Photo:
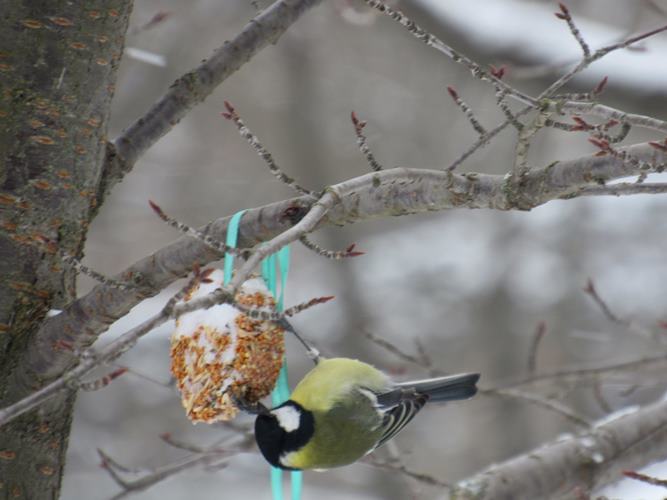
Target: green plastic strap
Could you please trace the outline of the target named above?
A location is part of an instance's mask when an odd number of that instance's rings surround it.
[[[268,257],[262,262],[262,273],[267,285],[272,293],[277,299],[277,310],[282,311],[284,306],[284,299],[289,268],[290,251],[288,247],[284,247],[279,252]],[[272,393],[272,402],[273,406],[277,406],[288,400],[290,394],[287,373],[287,365],[285,360],[282,367],[274,390]],[[272,492],[274,500],[283,500],[282,475],[283,470],[276,468],[272,468],[271,473],[271,480]],[[292,500],[300,500],[302,489],[302,473],[294,470],[291,474],[291,496]],[[277,274],[278,268],[280,272],[280,290],[278,294],[277,283],[278,283]]]
[[[284,310],[284,298],[286,287],[287,277],[289,272],[290,254],[290,249],[288,246],[284,246],[277,254],[278,262],[280,270],[281,276],[281,287],[280,292],[277,303],[280,311]]]
[[[290,252],[288,247],[284,247],[277,253],[269,256],[262,261],[262,276],[273,296],[277,298],[277,310],[282,312],[284,305],[284,298],[289,267]],[[272,394],[272,403],[274,407],[289,399],[290,394],[287,375],[287,366],[285,361],[282,367],[274,390]],[[238,239],[238,230],[240,222],[245,210],[235,213],[227,226],[226,245],[230,247],[236,247]],[[271,467],[271,487],[274,500],[283,500],[282,475],[282,469]],[[291,500],[301,500],[303,479],[301,471],[292,471],[291,476]],[[233,271],[234,255],[225,254],[224,265],[224,285],[228,284],[231,280]],[[277,293],[277,266],[280,271],[280,294]]]
[[[238,239],[238,232],[240,221],[246,210],[241,210],[233,215],[227,227],[226,240],[225,244],[229,247],[236,247]],[[227,285],[231,280],[233,271],[234,257],[233,255],[226,253],[224,260],[224,265],[223,269],[224,273],[224,285]]]

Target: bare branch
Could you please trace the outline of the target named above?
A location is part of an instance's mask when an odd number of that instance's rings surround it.
[[[208,447],[197,446],[180,440],[175,438],[169,433],[162,433],[159,437],[166,443],[175,448],[176,448],[193,453],[224,453],[227,449],[217,446],[227,440],[227,438],[220,439],[218,443]],[[246,432],[240,430],[238,432]]]
[[[424,212],[457,207],[502,209],[530,209],[553,199],[577,196],[579,191],[596,183],[640,173],[636,167],[613,157],[590,157],[556,163],[525,174],[520,187],[510,183],[504,176],[470,173],[463,175],[434,170],[399,168],[370,173],[342,183],[327,190],[318,202],[307,196],[248,210],[241,221],[239,246],[253,246],[260,240],[274,239],[260,246],[236,275],[234,286],[245,280],[262,258],[316,228],[325,225],[344,225],[375,217]],[[38,335],[40,341],[32,343],[10,382],[20,384],[31,378],[22,376],[23,371],[39,373],[45,381],[58,377],[77,360],[71,351],[57,349],[61,340],[68,342],[81,351],[114,321],[147,296],[148,284],[155,293],[192,269],[194,261],[205,264],[220,257],[204,244],[191,238],[186,238],[133,265],[120,275],[119,281],[136,274],[145,280],[141,289],[122,291],[100,285],[87,295],[74,302],[58,315],[45,320]],[[621,149],[642,162],[665,163],[666,153],[645,143]],[[205,230],[214,239],[223,240],[229,218],[224,218],[210,224]],[[137,328],[137,337],[169,318],[165,316],[154,318]],[[0,409],[0,422],[8,415]]]
[[[533,107],[537,107],[538,101],[514,88],[508,85],[493,74],[486,71],[477,63],[461,53],[457,51],[430,33],[423,29],[399,10],[392,9],[380,0],[364,0],[366,4],[382,13],[387,15],[407,29],[412,35],[422,42],[447,56],[455,62],[463,65],[468,68],[474,77],[483,81],[491,82],[499,88],[506,90],[508,94],[520,101]]]
[[[485,137],[487,135],[487,131],[485,129],[478,120],[469,106],[461,99],[456,90],[452,86],[448,86],[447,89],[449,94],[456,104],[462,111],[468,120],[471,124],[473,128],[481,137]]]
[[[148,21],[141,25],[128,29],[127,37],[134,36],[154,28],[162,24],[174,14],[168,11],[157,11]]]
[[[452,489],[451,498],[482,500],[504,498],[516,500],[550,499],[562,496],[571,497],[576,487],[590,491],[620,479],[620,475],[624,469],[637,469],[664,458],[664,451],[667,444],[667,401],[660,401],[597,425],[594,429],[582,435],[559,439],[494,466],[456,484]]]
[[[490,140],[510,125],[513,125],[520,130],[524,126],[518,122],[518,118],[525,115],[533,109],[531,106],[526,106],[510,117],[505,121],[486,133],[485,136],[481,137],[474,143],[458,158],[444,169],[451,172],[455,169],[474,153],[488,144]],[[504,109],[502,105],[500,109]]]
[[[79,384],[79,388],[85,391],[95,391],[103,388],[110,384],[114,380],[128,371],[128,368],[118,368],[99,379],[89,382],[83,382]]]
[[[253,434],[244,432],[241,436],[225,437],[209,448],[201,448],[179,442],[165,435],[162,436],[163,440],[174,446],[190,451],[191,449],[191,454],[177,461],[149,470],[143,470],[131,469],[118,463],[101,450],[97,450],[102,460],[102,466],[123,490],[112,498],[119,499],[143,491],[168,478],[185,471],[201,465],[206,469],[216,470],[227,465],[230,458],[247,450],[255,444]],[[143,475],[136,479],[124,478],[123,474],[132,476]],[[219,446],[224,443],[224,447]]]
[[[284,311],[284,316],[291,317],[313,306],[325,303],[335,298],[334,296],[325,296],[321,297],[318,297],[289,308]]]
[[[560,19],[566,21],[571,32],[574,37],[579,44],[583,52],[585,58],[590,58],[590,49],[580,32],[576,26],[567,7],[563,3],[559,3],[559,5],[561,12],[554,15]]]
[[[501,89],[497,89],[496,94],[496,100],[497,104],[501,110],[505,115],[507,120],[516,130],[520,132],[523,128],[523,124],[518,120],[516,115],[510,108],[506,100],[507,94]]]
[[[175,219],[169,216],[163,211],[161,207],[151,200],[148,200],[149,204],[153,211],[165,222],[179,231],[200,241],[201,241],[211,248],[222,254],[228,253],[232,255],[243,255],[246,250],[235,247],[231,247],[214,238]]]
[[[316,244],[305,235],[304,235],[299,238],[299,240],[305,247],[323,257],[330,259],[337,260],[365,255],[365,252],[355,250],[356,244],[351,244],[343,251],[334,251],[325,249]]]
[[[595,400],[605,414],[610,414],[613,410],[612,408],[604,397],[602,393],[602,381],[598,378],[596,378],[593,383],[592,390]]]
[[[503,397],[524,401],[543,408],[557,413],[564,417],[579,427],[586,429],[592,427],[592,422],[584,416],[579,414],[572,409],[560,403],[552,398],[545,398],[535,394],[513,389],[481,389],[479,394]]]
[[[208,97],[222,82],[234,73],[266,46],[275,43],[288,28],[308,10],[321,2],[321,0],[277,0],[245,26],[237,36],[226,42],[198,67],[182,76],[171,85],[166,93],[140,118],[111,143],[107,144],[107,155],[102,190],[107,192],[131,170],[139,157],[186,115],[188,111]]]
[[[383,461],[378,459],[373,455],[369,455],[364,460],[365,463],[374,467],[380,469],[396,472],[416,480],[422,483],[443,488],[448,488],[452,485],[448,483],[430,475],[414,471],[408,468],[402,463],[395,461]]]
[[[592,102],[582,102],[570,101],[566,102],[554,101],[555,102],[548,101],[549,110],[571,114],[589,115],[594,116],[608,120],[614,119],[621,123],[626,123],[640,127],[665,133],[667,133],[667,122],[652,117],[624,112],[605,105],[599,104]]]
[[[322,304],[334,299],[334,296],[325,296],[323,297],[318,297],[291,307],[282,312],[272,309],[262,308],[258,308],[235,302],[234,306],[241,311],[247,316],[252,319],[277,322],[287,317],[293,316],[316,305]],[[201,306],[197,305],[191,310],[201,309]],[[179,309],[178,314],[182,314]],[[213,302],[218,302],[214,300]]]
[[[375,344],[400,359],[416,366],[420,366],[423,368],[427,368],[430,370],[432,366],[422,364],[423,360],[399,348],[394,344],[381,337],[380,337],[369,331],[363,330],[363,335]],[[434,373],[434,375],[443,374],[445,373]]]
[[[656,486],[660,486],[666,488],[667,488],[667,480],[658,478],[651,476],[639,473],[635,471],[624,471],[623,475],[629,478],[633,479],[649,484]]]
[[[125,333],[93,355],[89,355],[85,352],[78,356],[79,364],[52,382],[15,403],[0,410],[0,427],[49,399],[62,391],[75,389],[79,387],[81,378],[91,372],[99,366],[112,362],[135,345],[138,339],[169,319],[170,319],[176,303],[192,285],[192,281],[172,297],[159,313],[148,319]],[[78,352],[75,346],[67,345],[66,351]],[[195,276],[194,280],[200,277]]]
[[[593,279],[588,278],[586,286],[583,291],[590,296],[599,307],[602,311],[605,316],[612,322],[620,324],[624,326],[629,326],[629,323],[621,319],[613,313],[609,307],[603,299],[599,295],[592,280]]]
[[[578,191],[577,196],[619,196],[641,194],[658,194],[667,193],[667,183],[644,183],[640,184],[632,183],[619,183],[606,186],[588,186]]]
[[[223,117],[233,122],[236,126],[241,136],[246,139],[250,145],[260,157],[264,160],[272,174],[280,181],[292,188],[298,193],[309,196],[317,196],[313,192],[299,185],[295,180],[284,173],[276,164],[271,154],[261,143],[257,137],[250,130],[241,119],[233,106],[227,101],[224,102],[227,111],[222,113]]]
[[[586,55],[586,51],[584,51],[584,56],[580,62],[573,68],[553,83],[544,91],[540,95],[537,100],[541,100],[548,97],[552,97],[556,92],[566,84],[575,76],[596,61],[613,51],[625,48],[639,41],[647,38],[663,31],[667,30],[667,25],[655,29],[638,35],[636,35],[628,38],[620,42],[603,47],[590,54]],[[568,25],[571,23],[568,20]]]
[[[331,187],[327,188],[317,202],[313,204],[310,210],[296,225],[277,236],[268,242],[261,245],[255,251],[236,273],[230,284],[230,289],[235,290],[248,278],[250,274],[261,261],[270,254],[275,253],[283,247],[294,241],[298,240],[302,236],[312,231],[321,221],[330,209],[341,199],[342,193],[347,193],[359,183],[353,179]]]
[[[536,370],[537,364],[537,353],[542,339],[546,333],[546,324],[544,321],[540,321],[536,328],[533,336],[529,353],[527,365],[527,369],[529,374],[534,374]]]
[[[360,150],[365,157],[370,166],[372,171],[380,171],[384,169],[375,158],[375,157],[367,144],[367,139],[363,132],[364,128],[368,122],[359,120],[354,111],[351,111],[351,120],[353,124],[357,138],[357,144]]]
[[[581,384],[587,380],[595,379],[601,375],[648,369],[656,365],[660,365],[667,364],[667,354],[661,354],[656,356],[640,358],[625,362],[604,365],[587,368],[561,370],[549,373],[538,374],[513,383],[505,385],[504,388],[510,388],[552,381],[576,381]]]
[[[135,287],[134,283],[129,283],[117,281],[106,276],[86,266],[78,259],[60,248],[56,242],[42,235],[34,235],[32,239],[38,243],[43,250],[49,253],[58,255],[62,262],[71,267],[79,273],[87,276],[107,286],[121,290],[128,290]]]
[[[489,389],[479,389],[478,394],[486,396],[499,397],[511,399],[529,403],[557,413],[580,427],[587,428],[591,427],[591,422],[585,417],[580,415],[570,408],[552,399],[544,398],[535,394],[511,388],[491,388]],[[432,362],[421,348],[420,356],[418,357],[408,353],[387,340],[368,331],[364,331],[363,335],[380,347],[402,360],[428,370],[430,376],[441,376],[447,373],[433,366]]]
[[[519,182],[519,178],[524,175],[530,170],[527,157],[530,146],[530,141],[546,124],[550,117],[552,112],[541,108],[530,122],[524,124],[519,131],[517,142],[515,148],[515,159],[512,172],[514,182]]]

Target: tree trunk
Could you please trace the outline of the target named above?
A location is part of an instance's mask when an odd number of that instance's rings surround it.
[[[75,361],[74,350],[83,346],[81,342],[46,345],[34,336],[48,309],[61,307],[76,296],[74,274],[63,265],[60,252],[80,256],[89,224],[95,213],[105,151],[107,123],[117,70],[132,4],[131,0],[2,0],[0,23],[0,408],[9,405],[38,388]],[[58,498],[75,393],[58,395],[41,407],[0,428],[0,498]]]

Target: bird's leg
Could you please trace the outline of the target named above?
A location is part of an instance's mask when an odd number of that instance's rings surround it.
[[[313,362],[317,365],[322,358],[320,352],[306,341],[298,334],[294,328],[285,318],[281,318],[277,323],[277,324],[293,334],[305,348],[308,356]]]

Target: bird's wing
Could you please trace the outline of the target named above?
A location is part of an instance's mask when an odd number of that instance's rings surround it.
[[[403,389],[396,389],[383,394],[377,395],[377,409],[383,413],[382,430],[382,434],[376,445],[373,449],[380,447],[404,428],[423,407],[429,399],[427,395],[414,392]]]

